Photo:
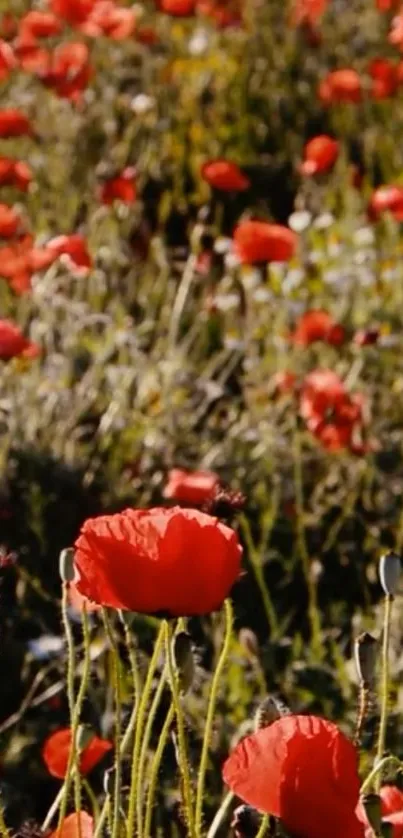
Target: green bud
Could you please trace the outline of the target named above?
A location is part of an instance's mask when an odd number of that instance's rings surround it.
[[[68,583],[73,582],[75,577],[74,558],[74,548],[66,548],[61,551],[59,558],[59,573],[61,578],[64,583]]]
[[[394,596],[397,592],[399,582],[402,568],[400,556],[396,553],[390,552],[381,557],[379,564],[379,572],[380,582],[384,593],[388,596]]]
[[[289,714],[290,712],[289,708],[282,702],[272,696],[268,696],[259,706],[256,712],[254,722],[255,731],[269,726],[283,716]]]
[[[355,639],[355,661],[359,682],[364,688],[369,688],[373,685],[375,678],[375,673],[378,651],[378,642],[369,632],[364,632]]]

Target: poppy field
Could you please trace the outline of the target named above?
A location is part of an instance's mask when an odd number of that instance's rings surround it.
[[[403,838],[403,638],[401,558],[403,543],[403,9],[400,0],[156,0],[3,0],[0,4],[0,838]]]

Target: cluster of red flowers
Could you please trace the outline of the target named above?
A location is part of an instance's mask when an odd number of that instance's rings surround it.
[[[33,358],[40,354],[40,350],[38,346],[26,338],[20,330],[17,325],[8,320],[0,320],[0,360],[7,361],[15,357],[22,356],[28,358]]]
[[[157,0],[157,7],[163,12],[174,17],[189,17],[198,14],[202,15],[210,19],[220,28],[224,28],[240,24],[242,19],[241,4],[238,0]]]

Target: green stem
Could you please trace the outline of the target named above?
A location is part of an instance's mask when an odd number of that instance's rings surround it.
[[[3,808],[1,802],[0,804],[0,834],[1,838],[11,838],[10,833],[5,822]]]
[[[388,755],[382,759],[378,764],[378,761],[371,771],[362,783],[360,791],[360,796],[364,795],[367,792],[373,787],[374,780],[387,766],[388,768],[395,766],[398,771],[403,772],[403,763],[398,758],[393,755]]]
[[[165,623],[166,659],[167,659],[173,703],[175,712],[177,727],[178,758],[180,771],[182,776],[183,792],[183,802],[184,814],[187,825],[190,838],[194,838],[195,834],[194,828],[193,805],[193,798],[187,750],[183,709],[181,703],[177,673],[175,671],[172,648],[172,639],[173,635],[171,626],[167,620]]]
[[[42,824],[41,828],[42,832],[46,832],[50,825],[60,805],[64,795],[65,791],[65,783],[63,783],[59,791],[50,807]]]
[[[58,831],[60,830],[66,815],[68,801],[72,777],[74,774],[74,785],[76,782],[75,775],[79,773],[77,746],[77,734],[81,709],[81,706],[75,702],[74,686],[75,672],[75,647],[73,634],[68,615],[68,583],[64,582],[62,586],[62,621],[67,644],[68,657],[67,666],[67,693],[69,709],[71,734],[71,744],[63,789],[63,794],[61,798],[58,823]]]
[[[376,764],[380,763],[384,755],[386,738],[388,714],[389,694],[389,654],[390,632],[393,597],[390,595],[385,596],[385,605],[383,635],[382,654],[382,678],[381,701],[381,709],[379,733],[376,760]],[[381,788],[382,776],[382,772],[380,771],[376,774],[375,790],[378,794]]]
[[[145,682],[142,695],[140,700],[136,722],[133,746],[131,776],[127,829],[128,838],[133,838],[136,824],[136,796],[139,761],[143,729],[148,702],[152,689],[154,674],[156,669],[164,638],[164,622],[161,622],[158,634],[156,639]],[[138,835],[141,838],[140,832]]]
[[[209,750],[214,720],[214,716],[219,688],[222,674],[229,652],[232,632],[233,618],[233,613],[232,604],[230,599],[226,599],[224,604],[225,610],[225,632],[223,646],[217,664],[212,682],[209,700],[198,776],[196,801],[195,816],[195,832],[197,837],[202,834],[202,825],[203,803],[205,776],[206,774]]]
[[[311,563],[306,543],[304,521],[304,500],[302,466],[302,455],[299,431],[297,429],[294,436],[294,473],[297,531],[297,543],[299,552],[308,595],[308,616],[310,625],[312,649],[314,655],[317,660],[322,660],[324,652],[321,637],[321,626],[317,598],[317,587],[312,572]]]
[[[278,628],[277,617],[275,609],[265,582],[264,573],[262,565],[262,558],[260,553],[253,541],[250,525],[248,520],[244,514],[239,515],[239,522],[242,534],[244,538],[248,554],[249,561],[252,568],[261,597],[269,629],[271,639],[275,639],[278,634]]]
[[[255,837],[256,838],[264,838],[265,835],[269,826],[269,814],[268,816],[267,814],[263,816],[259,829]]]
[[[157,747],[151,765],[149,783],[147,795],[144,831],[144,838],[151,838],[151,826],[153,807],[157,782],[158,778],[158,774],[164,750],[166,746],[169,732],[175,716],[175,709],[173,701],[169,709],[159,738]]]
[[[223,820],[226,816],[228,810],[234,798],[234,793],[231,791],[227,793],[215,815],[213,820],[207,833],[207,838],[214,838],[217,832],[220,827]]]
[[[112,626],[108,612],[106,608],[102,608],[103,619],[106,632],[110,646],[112,655],[114,688],[115,698],[115,761],[114,792],[112,828],[112,838],[119,838],[120,826],[121,767],[120,749],[121,741],[122,691],[122,677],[120,657]]]
[[[137,652],[130,626],[123,611],[119,616],[124,627],[125,641],[129,657],[133,688],[133,707],[127,727],[122,740],[120,752],[121,756],[125,754],[131,740],[133,733],[139,705],[141,692],[141,681],[137,657]]]
[[[152,729],[157,711],[162,697],[166,682],[167,674],[167,667],[165,667],[152,701],[144,731],[139,759],[137,783],[137,811],[138,833],[142,834],[142,814],[144,771],[146,758],[151,736]]]

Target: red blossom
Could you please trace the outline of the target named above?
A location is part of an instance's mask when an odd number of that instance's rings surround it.
[[[363,422],[362,412],[363,402],[362,398],[358,393],[351,397],[339,376],[331,370],[317,369],[306,376],[301,389],[300,398],[300,414],[305,421],[308,428],[327,450],[334,451],[347,447],[358,453],[364,450],[360,438]]]
[[[21,18],[19,26],[19,35],[22,41],[27,40],[35,40],[36,38],[56,36],[61,33],[63,27],[61,21],[54,13],[47,11],[35,10],[31,10]]]
[[[250,181],[243,173],[236,163],[222,159],[216,159],[204,163],[201,169],[201,174],[204,180],[212,187],[220,191],[230,192],[243,191],[250,186]]]
[[[18,40],[14,46],[16,56],[17,56],[20,68],[27,72],[33,73],[41,77],[46,75],[49,71],[51,60],[51,52],[47,49],[42,47],[35,42],[24,40]]]
[[[287,261],[293,257],[297,244],[297,237],[295,233],[286,227],[261,221],[250,220],[242,222],[236,228],[234,234],[235,250],[241,262],[248,264],[276,261]]]
[[[13,237],[17,232],[20,227],[21,219],[17,211],[13,208],[1,203],[0,206],[0,237],[7,238]]]
[[[0,276],[7,280],[14,291],[18,294],[22,294],[30,290],[32,273],[48,268],[55,260],[58,255],[46,248],[41,248],[35,247],[33,238],[30,234],[25,234],[16,240],[10,243],[6,246],[0,248]]]
[[[23,356],[32,358],[40,354],[40,349],[37,345],[26,339],[17,325],[8,320],[0,320],[0,359],[6,361],[19,356]]]
[[[292,21],[293,25],[299,25],[304,23],[315,24],[322,16],[326,10],[329,2],[329,0],[294,0],[294,3],[292,11]]]
[[[324,104],[341,103],[356,103],[360,101],[362,96],[362,89],[361,80],[358,74],[354,69],[347,68],[337,70],[329,73],[321,82],[319,88],[319,98]]]
[[[79,42],[69,42],[57,46],[52,54],[49,68],[42,76],[43,83],[55,90],[59,97],[77,101],[81,98],[82,93],[87,87],[92,76],[92,69],[89,59],[89,50],[86,44]]]
[[[259,810],[280,818],[287,831],[301,838],[365,838],[365,827],[355,812],[359,798],[358,754],[354,745],[333,723],[317,717],[289,714],[242,740],[228,758],[223,768],[223,778],[232,791],[245,802]]]
[[[209,471],[199,471],[189,472],[182,469],[175,468],[170,471],[168,475],[168,480],[164,488],[163,494],[165,498],[174,500],[180,503],[195,505],[202,505],[212,497],[219,484],[219,478],[216,473]]]
[[[395,93],[397,87],[398,81],[396,70],[396,65],[388,59],[384,58],[374,58],[371,62],[368,68],[368,73],[372,80],[370,95],[375,99],[381,100],[387,98]]]
[[[238,2],[231,2],[231,0],[222,2],[219,0],[198,0],[197,5],[197,12],[214,21],[217,26],[222,29],[227,27],[239,25],[242,21],[242,16],[240,6]]]
[[[43,759],[48,770],[51,775],[59,779],[64,779],[66,775],[72,739],[71,728],[63,728],[58,730],[47,738],[42,749],[42,753]],[[94,735],[89,743],[80,754],[79,763],[80,772],[84,775],[90,772],[112,747],[113,744]]]
[[[115,40],[123,40],[132,36],[134,32],[136,24],[136,15],[134,9],[119,7],[111,0],[97,0],[91,12],[85,21],[79,28],[85,34],[92,37],[96,37],[103,35]]]
[[[376,5],[378,10],[383,12],[390,11],[400,3],[400,0],[376,0]]]
[[[197,4],[197,0],[160,0],[159,5],[161,10],[167,14],[177,17],[183,17],[192,16],[195,12]]]
[[[4,40],[0,40],[0,81],[3,81],[8,78],[12,70],[16,69],[18,63],[13,50],[11,46]]]
[[[307,346],[317,341],[322,341],[335,346],[339,346],[345,341],[345,332],[343,327],[339,324],[326,312],[322,310],[310,310],[302,315],[297,324],[294,331],[291,335],[291,339],[294,344],[300,346]]]
[[[95,0],[51,0],[50,4],[53,13],[68,23],[73,27],[76,27],[86,21],[93,8]]]
[[[377,343],[380,336],[380,331],[378,327],[372,327],[368,328],[360,329],[354,334],[353,340],[354,344],[361,347],[366,346],[374,345]]]
[[[26,135],[32,135],[33,132],[31,124],[28,118],[18,109],[10,108],[0,110],[0,138],[8,138]]]
[[[75,812],[67,816],[63,821],[61,827],[55,830],[50,834],[49,838],[93,838],[94,834],[94,822],[92,817],[86,812],[81,810],[79,813]]]
[[[25,162],[11,159],[9,158],[0,158],[0,186],[12,186],[24,192],[26,192],[32,179],[32,173],[30,168]]]
[[[403,187],[396,185],[384,185],[375,190],[372,194],[368,207],[368,213],[371,220],[377,220],[387,211],[392,214],[396,221],[403,221]]]
[[[399,14],[398,14],[393,18],[390,32],[388,38],[389,42],[403,50],[403,10],[400,10]]]
[[[300,167],[301,173],[309,176],[326,172],[332,168],[339,155],[339,142],[326,135],[319,135],[308,142],[305,147],[304,152],[304,159]]]
[[[88,250],[86,239],[81,234],[73,234],[71,235],[62,235],[52,239],[47,242],[46,248],[56,256],[67,256],[72,266],[86,272],[92,267],[92,260]]]
[[[272,376],[270,382],[275,395],[281,395],[295,392],[297,380],[296,374],[288,370],[279,371]]]
[[[75,545],[76,586],[80,592],[99,604],[142,613],[162,613],[174,616],[201,615],[218,609],[239,575],[242,550],[235,532],[211,516],[193,509],[172,508],[128,509],[118,514],[89,519],[84,524]]]
[[[106,205],[111,205],[117,200],[129,204],[133,203],[136,199],[137,192],[136,187],[135,171],[134,167],[128,166],[118,175],[104,180],[99,190],[99,200]]]

